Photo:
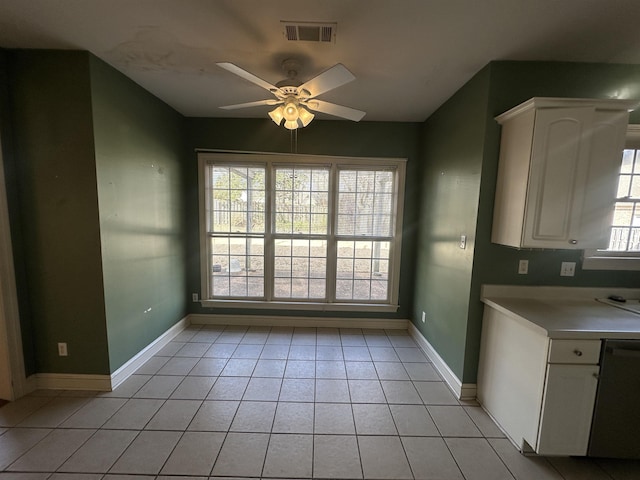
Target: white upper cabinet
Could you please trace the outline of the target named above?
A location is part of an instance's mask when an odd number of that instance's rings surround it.
[[[628,120],[628,111],[636,107],[638,101],[541,98],[534,98],[495,118],[502,126],[501,144],[492,233],[492,242],[520,248],[542,248],[565,249],[607,248],[619,172]]]

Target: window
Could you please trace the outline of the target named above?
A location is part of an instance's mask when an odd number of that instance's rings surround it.
[[[628,129],[626,147],[623,153],[619,176],[616,200],[610,238],[608,248],[604,250],[585,250],[584,269],[640,270],[640,126],[632,125]]]
[[[202,301],[204,305],[253,306],[257,308],[294,308],[303,309],[392,311],[397,309],[402,209],[405,161],[398,159],[374,159],[288,155],[203,153],[199,154],[201,186]]]
[[[608,251],[629,252],[640,252],[640,149],[624,149],[618,185],[617,195],[614,213],[612,229]]]

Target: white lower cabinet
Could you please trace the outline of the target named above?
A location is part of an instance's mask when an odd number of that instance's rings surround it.
[[[542,455],[563,455],[586,456],[598,380],[601,340],[551,340],[542,329],[520,318],[514,318],[489,306],[485,306],[478,378],[478,400],[522,452],[533,451]]]
[[[586,455],[598,381],[597,377],[599,369],[598,365],[578,365],[548,364],[538,438],[538,443],[534,451],[542,455],[570,455],[581,456]]]

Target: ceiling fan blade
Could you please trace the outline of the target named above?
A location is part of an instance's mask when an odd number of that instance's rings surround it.
[[[323,93],[355,80],[355,76],[342,64],[337,64],[306,82],[299,87],[299,91],[305,90],[309,92],[310,94],[309,98],[313,98]]]
[[[309,109],[323,113],[348,119],[357,122],[361,120],[365,116],[366,112],[358,110],[352,108],[314,99],[305,104]]]
[[[275,86],[245,70],[231,63],[226,62],[215,63],[222,68],[243,78],[275,94],[275,92],[279,91],[278,87]]]
[[[261,100],[257,101],[231,105],[224,106],[218,107],[226,110],[232,110],[250,107],[265,105],[275,105],[283,102],[279,100],[275,99],[268,99],[266,100]]]

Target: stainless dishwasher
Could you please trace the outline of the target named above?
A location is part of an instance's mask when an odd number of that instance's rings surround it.
[[[600,363],[600,374],[590,438],[588,455],[596,457],[623,458],[640,458],[640,340],[611,340],[603,341]]]

